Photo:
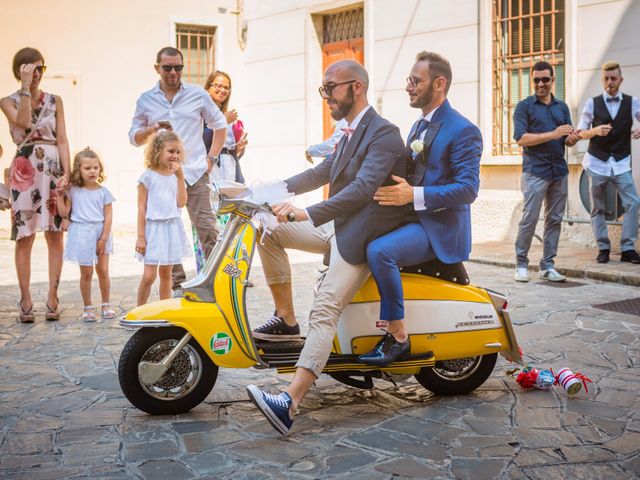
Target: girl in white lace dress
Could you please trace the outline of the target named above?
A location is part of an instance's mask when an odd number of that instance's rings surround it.
[[[101,184],[104,180],[104,168],[98,156],[93,150],[87,148],[75,155],[71,176],[69,192],[64,193],[58,190],[58,211],[62,217],[70,219],[67,240],[64,252],[64,260],[79,264],[80,270],[80,289],[84,304],[83,320],[89,322],[97,319],[91,296],[91,285],[94,266],[97,275],[102,298],[101,315],[103,319],[113,319],[115,314],[110,305],[109,255],[113,253],[111,229],[113,195]]]
[[[190,254],[190,250],[181,218],[181,209],[186,205],[187,195],[182,167],[183,155],[183,148],[179,138],[174,132],[161,130],[150,139],[145,151],[145,162],[147,169],[138,180],[138,211],[136,253],[139,259],[144,262],[144,272],[139,285],[137,300],[138,305],[146,303],[156,276],[160,278],[159,293],[160,299],[171,298],[171,273],[173,265],[182,263],[182,259]]]

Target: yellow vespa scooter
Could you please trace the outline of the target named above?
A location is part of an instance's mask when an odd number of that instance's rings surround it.
[[[220,239],[198,276],[184,285],[183,297],[147,303],[130,311],[119,321],[124,328],[137,329],[121,353],[118,370],[119,380],[123,393],[134,406],[150,414],[176,414],[188,411],[203,401],[215,385],[219,368],[276,368],[279,373],[292,373],[305,340],[278,343],[258,342],[253,338],[246,311],[246,287],[260,227],[256,219],[272,214],[269,205],[252,201],[248,187],[227,181],[225,186],[212,186],[211,203],[217,213],[230,213],[230,218]],[[382,335],[376,325],[379,311],[379,294],[371,277],[357,293],[342,314],[330,357],[324,371],[336,380],[357,388],[373,388],[372,378],[382,378],[393,382],[414,376],[420,384],[437,395],[464,394],[477,388],[490,376],[499,353],[509,360],[523,363],[507,309],[506,297],[498,293],[470,285],[463,263],[448,266],[435,261],[403,270],[402,278],[405,297],[406,324],[411,338],[411,355],[384,368],[358,363],[358,356],[372,349]]]

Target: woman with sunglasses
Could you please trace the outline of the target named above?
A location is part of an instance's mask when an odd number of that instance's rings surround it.
[[[9,184],[12,207],[12,223],[11,238],[16,241],[15,262],[21,296],[18,304],[20,321],[24,323],[34,322],[33,303],[30,291],[31,254],[37,231],[44,231],[48,249],[49,287],[46,302],[45,320],[58,320],[60,316],[57,289],[60,279],[63,260],[63,245],[62,218],[56,209],[57,189],[66,189],[69,178],[69,152],[62,101],[58,96],[43,92],[40,88],[41,79],[46,69],[43,56],[38,50],[26,47],[18,51],[13,58],[13,75],[21,85],[18,91],[0,100],[0,108],[8,120],[12,138],[18,147],[10,169]]]
[[[217,70],[209,75],[204,87],[209,93],[214,102],[224,114],[227,120],[227,134],[224,146],[220,153],[217,165],[212,165],[210,176],[212,180],[229,180],[244,183],[244,177],[241,170],[239,159],[244,155],[248,137],[244,131],[242,123],[238,118],[237,110],[227,110],[231,93],[231,79],[227,73]],[[205,125],[203,139],[208,150],[211,144],[213,132]]]

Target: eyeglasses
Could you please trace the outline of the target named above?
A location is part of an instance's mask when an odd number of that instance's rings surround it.
[[[162,70],[168,73],[169,72],[173,69],[176,72],[180,72],[183,70],[184,66],[185,65],[161,65]]]
[[[34,70],[38,71],[39,74],[43,74],[46,70],[48,68],[44,65],[39,65],[41,66],[36,66]]]
[[[421,79],[416,77],[411,77],[411,76],[406,78],[406,82],[407,84],[413,86],[411,87],[415,87],[424,80]]]
[[[216,83],[210,85],[215,88],[217,90],[228,91],[226,92],[230,91],[231,88],[227,86],[220,84],[214,84]]]
[[[533,77],[532,80],[534,84],[537,84],[541,82],[544,83],[548,83],[551,81],[551,77]]]
[[[347,81],[334,83],[322,84],[324,85],[320,86],[318,90],[321,97],[331,97],[333,90],[338,86],[342,85],[356,82],[358,80],[351,80]]]

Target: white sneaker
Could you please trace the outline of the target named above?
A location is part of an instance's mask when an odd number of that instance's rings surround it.
[[[567,278],[561,274],[553,268],[545,270],[541,270],[539,273],[539,278],[547,280],[554,282],[564,282]]]
[[[515,281],[522,282],[528,282],[530,279],[527,267],[517,267],[516,270],[514,277]]]

